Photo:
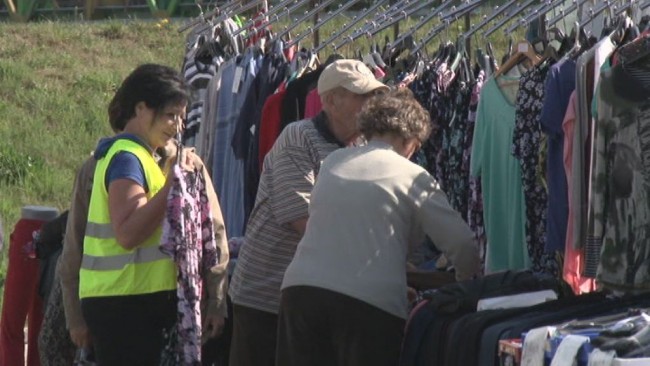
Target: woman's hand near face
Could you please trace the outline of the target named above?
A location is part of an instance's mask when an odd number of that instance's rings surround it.
[[[178,161],[182,169],[188,171],[203,169],[204,164],[200,158],[196,153],[196,149],[193,147],[182,147],[180,157],[177,155],[178,147],[176,140],[170,140],[164,148],[164,159],[163,170],[169,179],[172,168]]]

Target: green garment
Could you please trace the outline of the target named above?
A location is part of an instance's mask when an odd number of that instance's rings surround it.
[[[482,90],[478,107],[472,149],[470,171],[471,175],[481,177],[483,199],[484,221],[488,242],[486,257],[486,271],[491,272],[505,270],[525,269],[530,267],[530,260],[527,252],[525,236],[525,205],[520,163],[511,153],[515,116],[514,98],[506,99],[506,94],[517,94],[501,88],[493,78],[486,82]]]
[[[597,120],[598,120],[598,97],[600,94],[600,84],[601,80],[599,80],[597,85],[596,86],[594,94],[594,98],[592,100],[591,109],[592,117]],[[600,68],[600,71],[601,75],[605,73],[612,68],[609,61],[604,63],[603,64]]]

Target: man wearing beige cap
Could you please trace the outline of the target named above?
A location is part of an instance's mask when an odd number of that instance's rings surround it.
[[[318,90],[324,110],[317,117],[292,123],[284,129],[265,158],[255,205],[248,222],[245,238],[233,276],[229,291],[233,304],[233,334],[230,357],[230,366],[271,366],[275,364],[276,337],[281,283],[286,269],[291,261],[305,229],[311,192],[322,161],[334,150],[353,144],[359,136],[356,118],[367,98],[375,93],[387,91],[388,87],[375,79],[373,74],[362,62],[354,60],[338,60],[325,68],[318,81]]]

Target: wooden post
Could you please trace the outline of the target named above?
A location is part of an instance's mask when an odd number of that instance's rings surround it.
[[[97,0],[87,0],[85,1],[84,12],[84,20],[91,20],[93,17],[93,15],[97,6]]]

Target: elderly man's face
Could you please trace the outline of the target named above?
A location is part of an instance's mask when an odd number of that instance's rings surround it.
[[[344,89],[342,89],[337,92],[336,99],[335,113],[342,117],[340,118],[350,122],[356,128],[357,117],[365,103],[372,95],[372,93],[360,95]]]
[[[355,142],[359,135],[358,125],[357,124],[358,116],[365,103],[374,93],[360,95],[343,88],[339,88],[326,97],[323,102],[323,107],[332,123],[336,126],[336,130],[337,138],[346,144],[350,144]]]

